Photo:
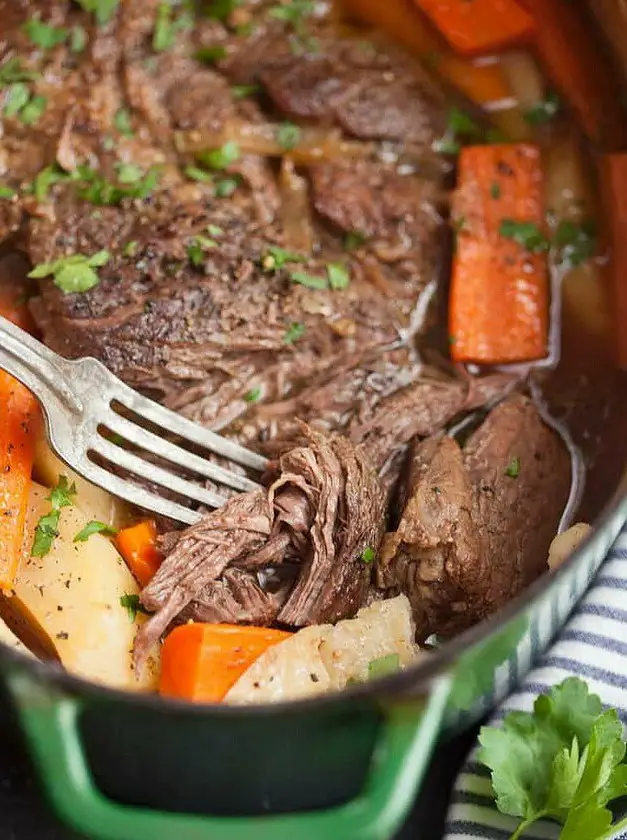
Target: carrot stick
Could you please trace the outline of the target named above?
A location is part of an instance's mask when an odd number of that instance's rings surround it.
[[[477,56],[499,51],[511,46],[530,43],[535,28],[534,19],[516,0],[450,0],[413,0],[416,4],[433,22],[454,50],[464,56]]]
[[[602,185],[608,222],[611,251],[608,269],[614,316],[614,343],[617,361],[621,369],[627,369],[627,289],[625,270],[627,263],[627,152],[602,156],[601,165]]]
[[[536,46],[543,64],[554,83],[571,106],[586,134],[605,151],[619,151],[627,146],[627,125],[619,76],[612,64],[607,46],[600,40],[591,21],[585,14],[581,3],[575,3],[570,0],[525,0],[526,5],[536,20]]]
[[[22,384],[4,372],[0,372],[0,592],[10,592],[14,584],[21,553],[34,456],[36,438],[41,428],[41,412],[37,400]],[[22,327],[27,327],[31,324],[29,314],[26,308],[4,293],[0,299],[0,314]]]
[[[457,247],[454,259],[449,308],[449,324],[452,358],[457,361],[490,364],[512,363],[539,359],[547,355],[549,286],[546,250],[548,246],[543,231],[542,177],[539,148],[530,144],[467,147],[461,151],[459,165],[459,186],[453,201],[453,212],[458,226]]]
[[[164,696],[198,702],[220,702],[234,683],[266,649],[289,637],[290,633],[272,629],[238,625],[193,623],[177,627],[167,636],[161,650],[161,670],[160,693]]]
[[[356,19],[370,24],[387,32],[391,38],[414,55],[433,66],[435,72],[478,104],[483,106],[506,101],[511,97],[511,91],[498,65],[494,64],[479,66],[458,57],[444,44],[418,11],[412,0],[343,0],[344,9]]]
[[[124,529],[120,530],[116,538],[116,546],[125,560],[130,570],[143,588],[148,584],[160,566],[163,558],[157,547],[157,529],[154,520],[146,520]]]

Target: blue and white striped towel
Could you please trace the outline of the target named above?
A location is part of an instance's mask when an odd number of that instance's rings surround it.
[[[605,708],[616,708],[624,725],[627,725],[627,526],[617,540],[589,590],[553,645],[524,680],[493,715],[490,723],[495,726],[512,710],[531,711],[536,697],[569,676],[578,676],[587,681],[591,691],[599,695]],[[490,794],[489,771],[476,762],[476,748],[468,757],[456,781],[447,818],[444,840],[508,840],[519,821],[499,813]],[[524,837],[551,840],[559,835],[559,826],[547,822],[535,824]],[[620,840],[627,840],[627,834],[623,833]]]

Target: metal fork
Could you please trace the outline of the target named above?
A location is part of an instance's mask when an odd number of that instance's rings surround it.
[[[244,491],[259,488],[258,484],[149,431],[140,422],[145,421],[165,432],[176,435],[184,442],[207,450],[239,465],[262,471],[267,463],[266,459],[216,434],[139,394],[121,381],[96,359],[89,357],[73,361],[65,359],[4,318],[0,316],[0,368],[22,382],[40,401],[46,420],[48,438],[52,449],[74,471],[89,481],[138,506],[181,522],[192,524],[200,518],[200,513],[119,476],[100,464],[104,462],[178,495],[213,508],[219,507],[226,501],[224,497],[148,460],[140,453],[132,452],[107,438],[106,429],[118,436],[121,442],[131,444],[170,463],[234,489]],[[115,409],[116,404],[124,411],[124,416]],[[128,417],[131,412],[138,420]]]

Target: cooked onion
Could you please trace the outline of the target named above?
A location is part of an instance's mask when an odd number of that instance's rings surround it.
[[[174,138],[179,152],[193,154],[212,149],[219,148],[229,141],[237,143],[242,153],[258,155],[264,157],[282,157],[289,152],[289,157],[297,164],[307,165],[326,160],[351,160],[368,157],[373,153],[374,146],[369,143],[343,141],[340,130],[311,127],[301,128],[298,143],[289,150],[277,140],[279,126],[267,123],[255,124],[234,120],[226,122],[222,130],[217,132],[203,131],[178,132]]]
[[[307,181],[296,173],[293,161],[286,157],[282,162],[279,182],[281,203],[281,215],[286,247],[290,250],[305,254],[310,254],[313,246],[313,232],[311,220],[311,206],[309,198]]]

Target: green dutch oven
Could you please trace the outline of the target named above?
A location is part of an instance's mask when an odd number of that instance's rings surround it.
[[[437,741],[475,722],[505,694],[549,644],[587,587],[627,518],[627,482],[623,482],[589,537],[557,573],[541,579],[496,617],[462,636],[409,670],[332,696],[269,707],[195,706],[101,688],[2,647],[0,661],[3,681],[49,799],[59,816],[80,832],[99,840],[320,840],[388,840],[408,813]]]

